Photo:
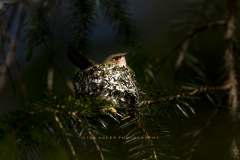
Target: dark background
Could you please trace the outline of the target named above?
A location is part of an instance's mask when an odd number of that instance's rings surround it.
[[[139,51],[139,56],[147,57],[147,60],[142,59],[140,62],[144,65],[149,64],[157,57],[162,57],[178,43],[187,33],[190,27],[191,22],[196,15],[196,11],[199,3],[188,0],[173,0],[165,1],[153,0],[149,1],[139,0],[132,0],[129,4],[129,10],[136,25],[141,30],[139,44],[146,43]],[[174,123],[170,118],[166,118],[163,123],[169,130],[172,138],[171,143],[176,147],[174,153],[182,159],[186,158],[193,145],[195,138],[191,135],[186,137],[182,135],[200,128],[205,125],[214,110],[214,106],[206,97],[202,96],[200,100],[190,103],[195,109],[195,115],[188,111],[189,115],[189,119],[185,118],[181,119],[173,113]],[[214,29],[210,29],[200,35],[190,46],[188,51],[202,61],[205,67],[204,73],[209,77],[209,82],[214,85],[222,84],[217,80],[220,76],[219,69],[223,66],[224,42],[224,27],[219,27]],[[47,73],[48,65],[43,53],[43,49],[38,52],[34,52],[33,58],[30,62],[26,62],[25,57],[27,42],[18,44],[17,55],[26,84],[30,102],[32,103],[43,100],[46,96],[45,92],[47,89]],[[226,123],[223,119],[229,115],[227,110],[221,109],[222,118],[217,119],[213,122],[214,126],[210,128],[204,133],[199,146],[196,148],[193,159],[197,160],[226,159],[229,155],[229,135]],[[101,63],[108,55],[126,52],[132,48],[123,44],[123,42],[118,40],[107,22],[103,20],[103,16],[99,10],[98,19],[96,19],[97,24],[93,32],[93,36],[91,37],[93,54],[87,56]],[[58,11],[54,30],[56,35],[55,41],[59,54],[55,57],[55,61],[63,73],[67,75],[71,80],[74,75],[76,69],[70,62],[67,57],[67,46],[74,34],[70,31],[72,26],[67,24],[68,6],[66,1]],[[13,111],[24,106],[24,100],[21,89],[19,75],[15,63],[11,68],[11,73],[16,89],[17,95],[15,96],[9,80],[0,96],[1,105],[0,110],[1,114],[7,114],[7,111]],[[164,65],[157,77],[158,83],[163,86],[172,86],[174,82],[174,67],[177,56],[179,52],[175,52]],[[54,74],[53,93],[62,93],[67,96],[73,94],[67,86],[65,82],[56,70]],[[136,59],[132,57],[126,60],[134,70],[136,69],[136,77],[141,86],[146,84],[156,86],[154,83],[148,84],[145,78],[145,72],[135,68],[139,67],[135,63]],[[197,75],[188,66],[182,65],[177,81],[188,81],[188,78],[194,79]],[[11,26],[11,34],[15,34],[17,19],[15,17],[15,24]],[[197,26],[203,26],[207,21],[202,17]],[[225,12],[219,12],[219,15],[215,15],[214,18],[220,20]],[[212,5],[209,5],[209,14],[210,14]]]

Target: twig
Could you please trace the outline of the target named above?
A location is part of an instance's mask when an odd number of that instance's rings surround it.
[[[6,57],[4,49],[4,45],[5,41],[4,43],[3,28],[2,30],[3,26],[2,22],[0,22],[1,26],[1,53],[3,53],[4,66],[0,66],[1,67],[0,70],[0,74],[5,72],[5,68],[7,73],[11,84],[14,92],[15,97],[16,95],[16,91],[15,86],[12,79],[10,72],[10,70],[5,63]]]
[[[11,48],[11,41],[9,36],[8,31],[9,30],[15,15],[17,9],[18,3],[14,5],[14,7],[11,15],[7,25],[7,28],[5,28],[2,22],[0,22],[2,26],[1,27],[3,31],[1,32],[4,33],[5,38],[8,42],[9,44],[9,48]],[[29,105],[29,101],[28,96],[26,84],[23,78],[23,75],[21,70],[20,67],[19,63],[16,57],[15,53],[13,53],[15,58],[16,64],[20,75],[21,83],[23,94],[24,99],[25,103],[25,107],[27,107]],[[3,68],[3,70],[7,70],[7,72],[8,72],[11,83],[13,83],[10,75],[10,71],[8,66],[5,63],[5,68]],[[4,63],[6,59],[5,56],[5,55],[3,51],[4,59]],[[25,1],[22,4],[24,8],[25,6]],[[21,17],[20,19],[20,22],[23,21],[23,18],[21,21]],[[2,39],[3,43],[4,42],[3,40],[5,39]],[[2,71],[3,73],[5,72],[3,71]],[[25,12],[24,10],[23,12]],[[15,84],[11,84],[13,85]],[[4,50],[4,47],[3,48]],[[16,93],[15,94],[16,96]]]
[[[109,19],[109,24],[112,25],[113,31],[117,32],[117,36],[121,37],[121,32],[124,32],[125,35],[123,36],[122,37],[124,37],[124,43],[128,43],[132,46],[136,46],[136,41],[133,39],[139,39],[139,36],[137,32],[139,31],[138,28],[134,27],[129,23],[133,21],[126,15],[129,15],[130,14],[126,12],[127,6],[126,8],[127,1],[122,1],[113,2],[104,0],[100,0],[100,1],[106,10],[105,14],[107,19]],[[111,11],[112,9],[114,12],[114,13]],[[108,16],[112,18],[107,18]],[[131,55],[135,55],[135,53],[134,53]],[[113,13],[111,14],[108,13]],[[118,12],[119,11],[121,12]]]
[[[176,62],[175,69],[175,74],[174,78],[176,82],[176,80],[178,75],[179,69],[181,66],[183,59],[184,61],[186,51],[187,51],[189,43],[191,39],[191,37],[187,37],[189,38],[186,38],[182,45],[182,48],[179,54],[179,56]]]
[[[9,20],[6,27],[6,30],[9,30],[11,26],[17,11],[17,7],[19,6],[19,2],[16,2],[13,7],[11,14],[9,18]]]
[[[22,10],[20,17],[20,19],[19,24],[17,28],[17,32],[15,38],[11,41],[10,48],[9,47],[10,51],[7,53],[5,63],[6,64],[5,69],[7,72],[7,67],[8,69],[12,64],[13,61],[15,57],[15,54],[19,38],[20,38],[21,30],[23,23],[25,15],[25,12],[23,10],[24,5],[22,3],[20,6],[20,10]],[[6,72],[4,72],[3,72],[0,77],[0,93],[1,93],[4,87],[6,80]]]
[[[25,105],[24,103],[25,107],[28,107],[29,103],[29,100],[27,91],[27,87],[25,82],[23,76],[20,66],[19,62],[18,61],[16,57],[15,59],[18,70],[19,74],[20,74],[21,84],[23,95],[25,103]]]
[[[218,20],[220,21],[210,22],[206,25],[198,28],[193,31],[192,34],[190,34],[184,38],[189,38],[187,37],[194,38],[195,39],[198,35],[199,33],[206,30],[207,29],[212,28],[218,26],[225,26],[226,25],[226,21],[224,20]]]
[[[65,112],[60,110],[45,108],[47,109],[43,109],[36,111],[30,111],[29,114],[36,114],[44,112],[53,112],[66,115],[67,114],[68,115],[72,115],[73,113],[77,114],[76,113],[82,114],[87,111],[85,110],[81,112],[73,111],[75,112]],[[60,106],[63,108],[65,108],[65,106]]]
[[[190,153],[187,159],[187,160],[191,160],[193,156],[194,151],[195,153],[196,147],[198,147],[199,144],[202,137],[202,135],[199,137],[198,137],[190,151]]]
[[[202,71],[203,70],[201,70],[195,65],[190,61],[189,61],[185,59],[184,58],[184,62],[193,70],[201,77],[204,79],[207,79],[206,73],[205,75]]]
[[[53,85],[53,81],[54,69],[52,65],[50,65],[48,69],[47,85],[47,88],[48,92],[52,92]]]
[[[145,101],[141,102],[140,106],[144,105],[157,104],[155,103],[164,102],[170,101],[180,98],[184,98],[184,96],[196,96],[201,93],[216,91],[225,91],[229,90],[231,86],[227,85],[222,85],[224,86],[207,87],[204,87],[196,89],[195,90],[191,92],[187,92],[177,95],[165,97],[161,98],[156,101],[150,100],[152,101]]]
[[[25,105],[24,103],[25,107],[28,107],[29,103],[29,99],[28,96],[29,98],[27,91],[27,87],[25,82],[23,76],[20,66],[20,65],[16,56],[15,57],[15,61],[18,69],[19,75],[20,73],[21,85],[23,94]],[[9,20],[7,26],[6,30],[9,30],[13,20],[16,12],[17,10],[18,3],[14,6],[14,10],[13,10]],[[26,10],[26,1],[24,0],[22,3],[23,6]],[[25,10],[24,11],[25,13]],[[21,22],[21,19],[20,20]],[[23,22],[23,19],[22,20]],[[10,44],[10,41],[9,42]]]
[[[63,133],[66,138],[68,144],[72,152],[72,154],[75,158],[77,160],[79,159],[76,157],[76,155],[75,151],[71,142],[67,136],[65,129],[62,124],[58,117],[57,116],[55,112],[54,111],[54,116],[55,120],[58,124],[61,129],[62,129]]]
[[[138,123],[141,127],[143,131],[146,135],[148,137],[150,137],[143,124],[139,117],[138,117],[136,113],[134,113],[134,117],[135,117]],[[154,159],[157,160],[158,159],[156,153],[155,149],[153,148],[155,148],[150,138],[147,138],[149,145],[150,143],[151,149],[152,150],[154,155]]]
[[[181,52],[180,50],[179,56],[176,62],[175,69],[176,73],[175,71],[175,81],[176,79],[179,71],[179,67],[180,68],[185,56],[185,54],[188,48],[189,44],[190,40],[191,42],[191,37],[187,37],[189,38],[186,38],[182,45]],[[193,33],[194,29],[196,26],[202,13],[207,2],[207,0],[203,0],[203,1],[198,10],[198,13],[195,19],[194,19],[188,32],[188,35],[191,35]]]
[[[51,80],[51,74],[53,74],[52,69],[53,68],[57,70],[65,81],[67,85],[71,91],[73,93],[74,93],[74,89],[72,81],[69,79],[67,75],[63,74],[57,65],[53,62],[52,57],[52,56],[49,51],[49,44],[48,46],[45,39],[41,34],[40,37],[42,39],[43,43],[44,46],[47,51],[46,52],[47,56],[51,58],[49,58],[51,68],[49,66],[48,75],[47,86],[48,90],[52,90],[53,81],[52,83]],[[30,11],[31,9],[28,5],[27,7],[29,8],[26,8]],[[30,12],[31,17],[34,17],[34,15]]]
[[[14,84],[11,76],[9,67],[7,66],[5,62],[6,62],[6,57],[4,49],[4,42],[6,38],[9,43],[10,43],[10,39],[8,31],[8,29],[5,29],[5,28],[1,19],[0,18],[1,32],[1,51],[2,49],[4,63],[3,66],[0,66],[0,74],[2,74],[6,72],[7,73],[11,84],[14,92],[15,97],[16,95],[16,91],[15,86]],[[12,16],[16,14],[13,14],[17,8],[18,5],[14,5],[14,7],[8,23],[10,25],[12,21],[13,17],[12,19]],[[1,15],[0,15],[1,17],[3,16]]]
[[[84,125],[84,126],[87,130],[90,136],[92,137],[94,137],[94,136],[91,131],[86,127],[88,126],[85,126],[82,122],[77,116],[75,112],[72,113],[72,114],[80,123]],[[94,138],[92,138],[93,141],[96,146],[96,147],[100,154],[102,160],[104,160],[104,157],[102,152],[97,142]]]
[[[202,11],[207,1],[208,0],[204,0],[199,8],[197,17],[196,17],[192,23],[189,31],[186,37],[182,38],[184,39],[180,41],[172,50],[168,52],[164,58],[163,57],[160,63],[157,67],[154,74],[157,75],[159,70],[160,70],[161,66],[165,63],[172,53],[176,50],[181,46],[182,46],[182,48],[187,45],[188,47],[188,42],[195,33],[194,34],[194,29],[200,17]],[[159,58],[155,58],[157,59],[152,63],[157,63],[159,60]],[[185,46],[184,44],[185,42]]]
[[[221,105],[221,101],[217,107],[216,105],[216,107],[212,114],[210,118],[202,128],[197,131],[194,135],[195,136],[199,135],[199,134],[204,132],[204,130],[205,132],[207,128],[211,126],[209,125],[211,125],[218,114],[219,112],[219,106],[221,106],[220,103]],[[193,154],[198,146],[202,137],[204,136],[202,135],[200,135],[195,142],[193,146],[187,159],[187,160],[191,160],[193,155]]]
[[[53,62],[52,63],[52,64],[62,77],[65,81],[67,85],[73,94],[75,92],[74,89],[72,81],[70,80],[68,76],[62,73],[62,72],[57,65]]]
[[[178,49],[182,44],[182,47],[184,43],[187,39],[191,38],[190,39],[194,38],[195,40],[198,36],[198,34],[210,28],[216,27],[218,26],[222,26],[226,25],[226,21],[223,20],[219,21],[211,22],[206,25],[196,29],[190,34],[189,34],[185,37],[171,50],[167,53],[165,57],[163,57],[159,64],[156,68],[154,72],[155,77],[156,76],[160,70],[160,69],[164,63],[165,63],[172,53]],[[159,58],[156,58],[153,63],[155,63],[159,62]],[[150,65],[148,66],[153,66],[151,65]]]
[[[211,22],[207,24],[207,25],[194,30],[187,35],[184,40],[182,44],[182,50],[181,50],[175,66],[175,71],[176,69],[175,76],[174,75],[175,79],[176,80],[179,70],[179,69],[181,65],[183,60],[184,60],[185,54],[187,51],[190,40],[194,38],[194,39],[197,38],[198,34],[203,31],[205,30],[213,27],[226,25],[226,21],[220,20],[222,21]]]

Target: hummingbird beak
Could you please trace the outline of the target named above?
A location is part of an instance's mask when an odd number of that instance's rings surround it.
[[[136,47],[133,49],[124,54],[125,57],[130,53],[140,47],[144,45],[145,45],[145,43],[143,44],[139,45],[141,46]]]

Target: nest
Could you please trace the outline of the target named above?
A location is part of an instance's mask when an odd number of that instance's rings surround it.
[[[120,67],[115,64],[110,64],[101,64],[95,65],[84,70],[79,71],[74,78],[75,82],[75,91],[77,97],[87,95],[89,96],[102,98],[111,101],[115,104],[122,104],[123,106],[127,106],[134,107],[138,106],[143,96],[143,94],[138,87],[139,85],[134,78],[135,74],[131,68],[127,67]]]

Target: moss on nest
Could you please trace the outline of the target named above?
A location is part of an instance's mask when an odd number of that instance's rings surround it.
[[[135,78],[135,73],[131,68],[127,67],[120,67],[115,64],[104,63],[106,64],[101,64],[95,65],[84,70],[79,71],[74,78],[75,82],[75,91],[77,97],[86,95],[103,98],[111,101],[115,104],[123,104],[123,106],[134,107],[138,106],[141,100],[142,95],[138,87],[140,85],[136,82]]]

